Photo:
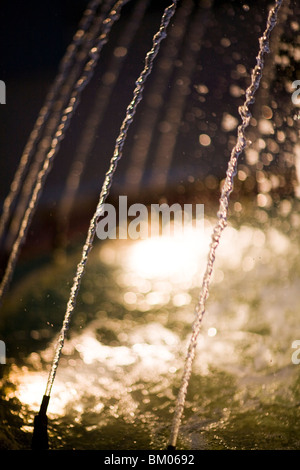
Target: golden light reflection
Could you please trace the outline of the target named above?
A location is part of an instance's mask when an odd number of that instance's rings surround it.
[[[206,263],[214,220],[206,218],[202,232],[191,226],[189,230],[184,233],[175,234],[168,236],[152,237],[145,240],[123,243],[120,251],[118,241],[111,240],[107,244],[105,256],[100,255],[100,259],[113,264],[121,268],[121,272],[117,275],[117,282],[124,291],[123,298],[123,304],[128,311],[150,312],[155,307],[172,306],[177,309],[179,319],[181,307],[183,311],[183,318],[188,319],[188,307],[192,317],[196,300],[191,297],[191,289],[200,289]],[[244,225],[237,229],[229,225],[226,229],[220,243],[212,277],[213,285],[220,285],[234,271],[247,275],[253,271],[262,263],[264,264],[272,259],[272,253],[278,253],[282,254],[289,248],[289,240],[273,228],[264,233],[261,229]],[[286,203],[282,210],[287,211],[288,207]]]
[[[120,247],[117,240],[108,241],[106,248],[100,250],[100,260],[122,266],[122,271],[117,276],[117,283],[126,290],[123,295],[123,303],[128,310],[138,309],[142,312],[147,312],[154,306],[164,305],[170,302],[178,308],[191,304],[192,300],[190,293],[191,288],[200,288],[203,274],[205,269],[209,245],[211,241],[211,231],[214,221],[206,218],[203,232],[192,226],[183,233],[175,233],[169,236],[151,237],[147,239],[133,242],[129,240]],[[261,252],[265,260],[268,255],[267,242],[272,251],[283,253],[288,248],[288,241],[275,230],[270,230],[267,237],[261,229],[243,226],[238,230],[228,225],[218,249],[218,254],[213,275],[213,281],[217,284],[223,281],[228,269],[246,273],[251,271],[255,268],[257,260],[261,259]],[[287,204],[281,209],[287,210]]]
[[[102,344],[96,339],[95,332],[101,325],[101,321],[94,323],[80,334],[75,336],[66,342],[64,352],[53,388],[48,412],[50,416],[63,416],[70,408],[79,415],[77,421],[81,421],[81,414],[85,411],[86,403],[85,397],[90,396],[97,397],[97,403],[92,402],[91,411],[95,413],[101,413],[105,402],[113,397],[117,399],[119,404],[113,412],[117,417],[119,413],[127,414],[134,412],[138,405],[130,394],[132,385],[141,382],[155,382],[159,374],[173,374],[177,370],[175,366],[175,354],[179,347],[180,341],[177,335],[171,332],[158,323],[150,323],[144,326],[135,326],[126,336],[126,345],[116,346],[110,346]],[[28,367],[22,367],[12,366],[8,380],[15,385],[16,390],[11,390],[7,395],[7,399],[17,397],[23,405],[28,406],[35,413],[39,410],[41,399],[44,393],[47,379],[47,372],[40,370],[31,371]],[[53,344],[41,354],[44,358],[49,355],[49,350],[53,350]],[[74,359],[79,354],[80,358]]]
[[[158,237],[140,241],[127,241],[109,240],[100,250],[100,260],[116,266],[116,280],[121,292],[119,299],[130,310],[138,309],[148,315],[147,324],[142,324],[137,320],[130,319],[128,326],[124,319],[109,319],[109,310],[105,317],[99,316],[79,333],[74,334],[66,341],[51,398],[48,416],[64,416],[70,409],[74,415],[74,422],[80,423],[87,411],[99,415],[107,412],[110,416],[125,416],[127,420],[132,420],[140,404],[132,392],[137,385],[146,394],[144,404],[150,402],[147,393],[149,383],[165,392],[170,385],[171,375],[176,373],[178,364],[182,364],[182,355],[186,348],[187,336],[162,324],[163,313],[155,314],[161,304],[182,326],[193,323],[194,300],[191,289],[200,287],[206,262],[213,221],[207,220],[203,234],[192,228],[183,236]],[[195,370],[204,374],[210,374],[210,365],[217,362],[219,366],[225,367],[240,363],[240,349],[243,344],[251,344],[255,369],[268,365],[271,354],[267,346],[258,343],[257,335],[242,330],[252,311],[247,304],[231,303],[230,322],[222,304],[212,301],[209,306],[210,312],[205,319],[197,347],[198,353],[195,363]],[[239,272],[239,276],[256,276],[255,269],[260,263],[266,267],[290,249],[290,240],[276,229],[269,229],[265,232],[257,228],[243,226],[238,230],[228,225],[221,241],[213,275],[214,285],[232,277],[231,273]],[[17,388],[10,391],[6,398],[17,397],[23,405],[27,405],[34,413],[38,411],[48,378],[42,362],[50,363],[53,356],[53,344],[39,354],[33,353],[27,358],[28,367],[12,366],[9,379]],[[118,340],[113,344],[102,344],[97,335],[97,329],[108,328]],[[283,308],[277,300],[274,307],[268,310],[269,314]],[[282,207],[282,212],[288,212],[290,208],[287,202]],[[110,409],[108,405],[113,398],[117,404]],[[276,316],[277,323],[281,315]],[[293,293],[290,298],[297,298]]]
[[[23,405],[28,405],[32,411],[36,412],[40,409],[41,399],[45,392],[47,376],[46,372],[36,371],[30,371],[26,368],[19,368],[15,365],[11,370],[9,379],[17,388],[16,392],[12,391],[7,395],[8,399],[16,396]],[[76,396],[76,391],[72,385],[72,384],[58,381],[55,386],[51,399],[51,407],[50,414],[59,415],[63,413],[67,404]]]
[[[140,241],[129,248],[126,262],[128,270],[133,272],[139,277],[147,279],[167,279],[172,282],[191,281],[195,275],[199,272],[199,266],[203,265],[203,262],[208,251],[210,237],[208,231],[201,232],[195,228],[191,227],[182,234],[176,234],[169,236],[152,237],[145,240]]]
[[[214,337],[217,333],[217,329],[213,327],[210,327],[208,330],[207,334],[209,335],[207,336]]]

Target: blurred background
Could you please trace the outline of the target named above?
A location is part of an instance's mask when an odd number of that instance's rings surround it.
[[[51,436],[57,448],[128,448],[132,430],[139,448],[156,448],[166,441],[194,306],[197,298],[221,188],[240,120],[238,108],[242,105],[269,10],[274,2],[211,1],[182,0],[168,29],[128,135],[107,202],[117,203],[118,195],[128,195],[128,203],[197,203],[205,205],[205,235],[187,240],[188,249],[169,240],[139,245],[94,242],[97,247],[79,297],[73,335],[67,346],[54,401]],[[300,269],[298,255],[300,160],[299,128],[300,104],[292,103],[293,82],[300,79],[299,5],[295,0],[283,2],[277,26],[271,34],[270,53],[266,56],[264,74],[251,111],[253,116],[247,132],[248,146],[239,163],[229,209],[230,227],[220,252],[210,310],[199,345],[200,357],[193,377],[180,444],[186,448],[297,448],[300,439],[296,424],[300,398],[296,366],[291,364],[291,342],[296,339]],[[41,398],[56,333],[60,327],[71,282],[124,116],[165,7],[170,3],[132,0],[123,7],[120,19],[114,25],[89,84],[85,88],[45,184],[24,245],[10,289],[3,302],[0,325],[7,348],[7,366],[1,366],[3,373],[1,403],[3,448],[29,448],[33,415]],[[0,34],[1,61],[0,78],[6,85],[6,105],[1,105],[0,156],[0,200],[3,205],[25,146],[47,94],[88,3],[87,1],[6,2],[1,8],[2,24]],[[26,198],[21,191],[1,246],[1,275],[5,267],[17,229],[17,214]],[[83,386],[88,377],[93,385],[88,393]],[[155,377],[152,371],[161,364]]]
[[[189,196],[203,203],[211,193],[214,201],[218,198],[220,182],[224,179],[231,150],[235,142],[237,124],[239,120],[238,107],[243,104],[244,94],[258,49],[258,38],[265,27],[265,19],[271,2],[253,3],[250,7],[242,2],[214,2],[206,1],[181,4],[170,28],[168,38],[164,41],[127,140],[111,191],[111,197],[124,193],[134,201],[156,201],[173,193],[176,200]],[[38,241],[56,232],[68,175],[79,175],[75,219],[72,225],[74,231],[82,212],[85,228],[88,222],[86,207],[90,207],[88,214],[92,215],[126,108],[132,96],[135,81],[143,67],[145,54],[151,46],[152,37],[158,27],[165,2],[158,5],[151,2],[145,7],[146,21],[141,19],[143,14],[132,1],[123,7],[121,18],[114,26],[91,81],[82,94],[79,105],[46,182],[39,205],[39,211],[45,208],[45,225],[35,218],[28,243]],[[1,79],[5,81],[7,89],[7,104],[1,107],[1,201],[6,197],[26,143],[66,49],[71,41],[87,2],[32,2],[30,9],[20,3],[17,16],[12,5],[3,5],[3,26],[1,30]],[[295,172],[295,149],[298,121],[292,118],[299,110],[291,101],[291,83],[298,78],[296,45],[298,36],[297,24],[291,20],[278,26],[272,37],[272,51],[267,58],[265,76],[253,107],[253,118],[248,133],[249,142],[248,151],[240,160],[240,170],[232,200],[237,201],[243,193],[256,194],[260,192],[257,176],[263,181],[269,172],[277,176],[264,185],[272,185],[265,194],[271,194],[274,189],[284,197],[293,196],[297,179]],[[298,8],[294,2],[290,2],[291,12]],[[271,129],[270,122],[276,123],[276,130]],[[30,238],[39,232],[39,238]]]

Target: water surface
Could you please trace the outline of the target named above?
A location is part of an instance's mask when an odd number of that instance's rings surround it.
[[[95,241],[55,380],[48,410],[50,446],[55,449],[164,449],[167,444],[188,341],[207,256],[214,219],[206,216],[204,233],[191,229],[184,239],[175,235],[136,241],[124,240]],[[178,445],[182,449],[298,449],[300,443],[299,420],[300,408],[299,365],[292,362],[292,343],[299,338],[300,268],[297,232],[299,221],[291,207],[282,218],[267,218],[264,211],[257,210],[253,218],[247,218],[237,224],[235,219],[225,231],[218,251],[210,294],[197,348]],[[4,305],[2,324],[7,346],[7,364],[3,368],[1,399],[1,447],[9,449],[30,449],[33,418],[38,409],[44,393],[55,344],[81,248],[76,246],[66,256],[58,252],[52,261],[31,268],[23,278],[16,282]]]

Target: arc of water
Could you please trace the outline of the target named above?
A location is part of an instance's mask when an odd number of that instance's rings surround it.
[[[92,0],[85,11],[82,19],[70,45],[69,46],[60,64],[58,73],[52,86],[46,97],[45,103],[41,109],[22,155],[16,172],[13,180],[11,184],[10,191],[5,200],[3,206],[2,214],[0,220],[0,241],[2,240],[9,220],[11,216],[13,206],[18,195],[22,184],[23,179],[34,152],[36,145],[39,140],[52,108],[58,94],[68,74],[70,66],[83,40],[97,9],[103,0]]]
[[[175,62],[182,44],[186,31],[188,25],[188,21],[193,9],[193,0],[182,3],[178,8],[174,22],[174,29],[169,32],[165,45],[162,49],[160,58],[156,66],[156,74],[148,94],[151,99],[146,100],[146,107],[145,111],[141,117],[139,127],[137,131],[138,139],[133,143],[130,154],[130,162],[127,170],[125,174],[125,187],[130,189],[133,192],[138,192],[141,186],[144,169],[158,119],[163,103],[163,97],[166,92],[170,78],[173,72],[175,66]]]
[[[57,215],[60,234],[62,238],[66,235],[71,212],[84,168],[88,157],[93,147],[96,137],[96,133],[105,115],[105,111],[110,98],[127,54],[125,53],[117,56],[113,56],[107,68],[105,75],[110,77],[108,82],[104,77],[95,98],[95,104],[88,118],[72,165],[66,182],[66,186],[59,205]],[[133,11],[132,16],[126,26],[120,38],[119,43],[124,49],[128,49],[133,39],[148,5],[150,0],[140,0],[136,5]]]
[[[39,172],[51,146],[51,141],[59,123],[61,115],[70,98],[74,85],[80,76],[83,68],[89,57],[89,52],[101,30],[103,22],[111,7],[114,0],[106,0],[98,14],[96,10],[91,11],[88,16],[89,22],[85,21],[85,30],[80,29],[82,34],[76,34],[80,38],[74,45],[78,47],[71,47],[71,54],[67,55],[63,62],[65,65],[63,74],[59,74],[55,82],[57,86],[51,100],[48,104],[49,108],[45,123],[41,131],[43,131],[35,153],[34,158],[22,187],[21,194],[19,198],[5,242],[5,248],[8,253],[16,238],[29,201]]]
[[[188,385],[191,374],[192,366],[203,316],[205,312],[205,306],[209,293],[209,288],[217,249],[221,235],[227,224],[227,219],[229,200],[230,195],[233,189],[233,182],[237,169],[237,163],[240,155],[246,147],[246,140],[245,131],[248,126],[252,116],[249,107],[254,101],[255,93],[259,86],[263,71],[264,65],[264,54],[269,52],[269,40],[270,34],[277,21],[277,16],[283,0],[276,0],[274,7],[269,12],[266,28],[262,36],[259,40],[259,51],[256,60],[256,65],[252,72],[250,85],[246,91],[246,98],[243,105],[239,109],[239,113],[243,122],[238,127],[237,143],[232,150],[221,195],[219,202],[219,209],[217,214],[218,220],[214,228],[212,235],[212,240],[209,251],[206,270],[204,274],[201,291],[195,309],[195,318],[192,329],[192,334],[189,342],[183,374],[175,408],[169,444],[169,448],[175,448],[177,440],[180,425],[183,413]]]
[[[199,8],[192,16],[192,20],[189,25],[187,33],[187,39],[184,48],[183,56],[184,56],[183,66],[178,71],[175,77],[172,90],[163,120],[170,126],[169,130],[161,134],[158,144],[152,170],[151,185],[161,192],[165,189],[167,182],[169,170],[171,165],[178,135],[179,129],[181,124],[187,97],[189,93],[191,79],[197,64],[197,58],[199,51],[190,45],[201,41],[209,21],[203,21],[207,17],[203,10]]]
[[[99,58],[100,53],[104,45],[107,41],[111,29],[116,20],[119,18],[121,9],[130,0],[118,0],[103,23],[103,30],[95,43],[89,52],[90,58],[86,64],[80,78],[77,81],[68,104],[63,113],[58,127],[51,142],[51,147],[47,155],[42,168],[38,175],[28,207],[25,212],[17,238],[13,246],[0,287],[0,301],[8,287],[12,277],[21,247],[25,240],[27,234],[28,228],[34,213],[44,184],[54,159],[59,149],[61,141],[63,140],[71,119],[79,102],[80,95],[92,77],[93,73]]]
[[[164,10],[158,32],[154,35],[151,49],[147,54],[145,60],[145,66],[137,80],[132,99],[127,108],[125,116],[120,129],[120,132],[116,140],[115,148],[110,162],[110,166],[105,176],[96,210],[90,222],[86,240],[83,247],[81,260],[77,266],[76,275],[72,286],[62,327],[59,336],[51,369],[49,375],[45,393],[45,397],[50,397],[51,392],[65,338],[66,333],[68,329],[71,317],[75,307],[77,295],[79,291],[89,253],[92,248],[98,220],[102,213],[103,205],[109,193],[113,177],[117,167],[118,162],[122,156],[122,152],[129,128],[135,115],[138,104],[142,100],[145,83],[152,70],[154,60],[158,53],[161,42],[166,36],[166,31],[170,21],[175,12],[177,4],[177,0]]]
[[[278,23],[275,30],[274,30],[270,39],[270,53],[269,58],[264,67],[264,75],[262,78],[259,94],[259,98],[253,108],[253,114],[256,114],[256,118],[257,122],[262,116],[262,111],[264,106],[271,106],[272,97],[274,92],[274,87],[272,91],[277,72],[276,71],[277,66],[276,56],[280,56],[280,50],[283,43],[284,45],[283,36],[285,33],[285,25],[288,19],[289,14],[292,14],[290,7],[290,0],[285,0],[281,7],[278,19]],[[261,163],[261,157],[258,161],[252,168],[254,172],[259,169],[262,162]],[[260,157],[263,150],[259,148],[259,144],[257,142],[257,147],[253,147],[259,151]],[[258,192],[259,190],[259,182],[258,184]],[[286,109],[285,112],[289,112]],[[247,154],[246,159],[247,161]]]

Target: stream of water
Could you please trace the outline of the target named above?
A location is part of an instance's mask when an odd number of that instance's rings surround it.
[[[229,18],[236,16],[233,9],[203,1],[199,7],[188,1],[180,5],[175,15],[176,2],[169,2],[153,40],[126,108],[116,107],[123,117],[102,187],[100,198],[84,241],[83,231],[79,242],[72,238],[68,247],[60,246],[45,255],[42,249],[16,263],[46,178],[82,92],[96,67],[98,56],[123,6],[130,2],[119,0],[110,11],[99,36],[96,22],[90,55],[82,57],[82,72],[72,92],[68,89],[69,107],[61,103],[56,132],[51,128],[52,137],[34,188],[0,286],[0,295],[7,291],[16,267],[16,278],[2,305],[0,326],[7,350],[6,365],[1,365],[0,416],[0,449],[30,449],[34,420],[45,391],[51,398],[48,410],[50,449],[165,449],[169,443],[181,449],[299,449],[300,381],[300,338],[298,314],[300,301],[299,212],[299,115],[291,96],[291,86],[299,59],[297,36],[299,25],[292,15],[293,2],[284,2],[278,27],[269,45],[269,35],[276,22],[275,14],[270,16],[265,30],[267,11],[253,12],[245,3],[233,29],[227,29]],[[161,201],[169,201],[175,186],[176,198],[201,202],[205,198],[204,232],[192,227],[184,234],[163,235],[142,240],[95,240],[96,225],[124,149],[129,165],[117,183],[114,195],[126,182],[125,194],[140,188]],[[256,23],[255,37],[260,37],[256,66],[248,76],[240,25],[249,9]],[[129,47],[139,29],[128,23],[128,45],[114,48],[108,100],[113,99]],[[149,79],[151,92],[140,114],[135,115],[161,42],[165,43],[158,61],[158,66]],[[74,199],[86,163],[86,171],[98,166],[102,151],[95,167],[84,157],[75,173]],[[138,18],[142,18],[147,6],[136,2]],[[213,15],[227,15],[221,30]],[[270,50],[271,58],[264,67],[263,55]],[[247,144],[247,149],[239,167],[237,160]],[[84,24],[88,28],[91,18],[87,10]],[[186,182],[194,185],[189,195]],[[98,140],[95,121],[95,131],[91,139]],[[238,125],[237,108],[243,124]],[[234,176],[235,191],[230,202]],[[127,133],[132,123],[133,137]],[[276,14],[282,1],[275,3]],[[258,103],[252,100],[258,90]],[[94,144],[91,140],[87,150],[91,151]],[[170,21],[172,32],[166,35]],[[230,56],[224,53],[232,45]],[[255,110],[251,116],[248,105]]]

